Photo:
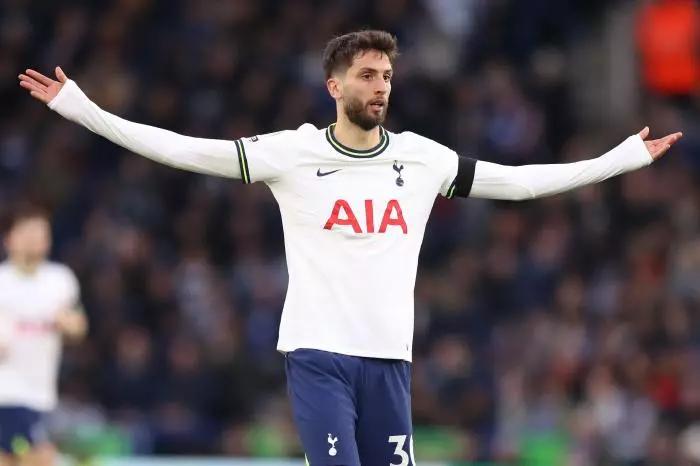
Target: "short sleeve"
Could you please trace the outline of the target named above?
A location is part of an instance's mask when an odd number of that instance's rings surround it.
[[[279,177],[291,167],[297,139],[297,130],[285,130],[251,137],[234,140],[236,146],[242,181],[246,184],[258,181],[272,181]]]
[[[80,290],[79,282],[77,278],[73,272],[66,266],[64,269],[67,305],[71,307],[71,309],[81,309]]]

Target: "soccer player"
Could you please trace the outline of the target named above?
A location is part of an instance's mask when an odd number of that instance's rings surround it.
[[[42,419],[45,414],[54,408],[57,400],[57,379],[62,337],[78,340],[86,334],[87,324],[85,316],[80,310],[78,281],[67,266],[47,261],[51,241],[48,215],[36,207],[21,206],[13,216],[5,240],[8,258],[0,264],[0,465],[47,466],[55,464],[55,450],[49,441]]]
[[[599,157],[575,163],[510,167],[463,157],[448,148],[413,132],[392,133],[382,126],[387,113],[397,46],[394,36],[382,31],[365,30],[336,37],[327,44],[323,60],[327,90],[336,103],[337,121],[320,130],[309,124],[290,130],[231,141],[193,138],[122,119],[97,107],[59,67],[55,69],[57,81],[30,69],[19,76],[21,86],[57,113],[130,150],[164,164],[196,172],[241,179],[243,183],[264,182],[271,190],[281,210],[290,282],[281,320],[278,349],[285,354],[289,397],[305,451],[310,465],[414,465],[410,408],[410,368],[414,312],[413,294],[418,257],[426,223],[436,196],[522,200],[551,195],[649,165],[682,136],[678,133],[647,142],[648,127]]]

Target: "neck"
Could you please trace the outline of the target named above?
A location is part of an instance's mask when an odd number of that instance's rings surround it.
[[[21,274],[26,275],[32,275],[37,269],[39,265],[39,262],[26,259],[18,258],[10,258],[10,261],[13,265]]]
[[[378,145],[380,141],[381,134],[379,125],[369,130],[365,130],[350,121],[344,113],[339,111],[337,121],[334,128],[334,136],[343,145],[353,149],[360,150],[370,149]]]

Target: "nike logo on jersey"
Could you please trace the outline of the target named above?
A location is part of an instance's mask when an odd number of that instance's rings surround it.
[[[338,169],[327,172],[321,172],[320,167],[317,172],[317,176],[320,177],[326,176],[337,172],[343,169]]]

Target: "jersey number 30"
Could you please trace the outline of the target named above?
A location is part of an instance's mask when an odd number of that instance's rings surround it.
[[[409,461],[412,466],[416,465],[415,461],[413,443],[413,439],[410,435],[409,448],[408,454],[405,449],[406,435],[393,435],[388,438],[389,443],[394,443],[396,444],[394,452],[394,455],[400,457],[400,463],[390,463],[390,466],[409,466]]]

